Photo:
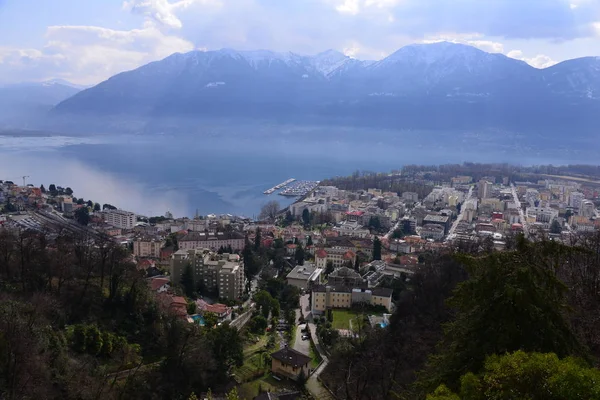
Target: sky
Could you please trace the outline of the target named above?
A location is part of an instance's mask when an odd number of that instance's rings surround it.
[[[114,75],[166,57],[172,53],[227,48],[242,50],[268,49],[310,55],[333,48],[357,59],[381,59],[403,46],[414,43],[426,43],[444,40],[472,45],[486,51],[501,53],[527,62],[536,68],[544,68],[567,59],[586,56],[600,56],[600,0],[51,0],[0,0],[0,83],[64,79],[81,85],[94,85]]]

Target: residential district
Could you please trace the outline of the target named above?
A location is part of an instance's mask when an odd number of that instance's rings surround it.
[[[163,310],[189,323],[208,327],[225,323],[251,332],[243,366],[232,372],[241,392],[259,399],[332,398],[318,375],[326,368],[329,348],[337,337],[358,337],[364,329],[386,329],[398,291],[428,254],[472,247],[501,251],[512,246],[518,232],[533,240],[544,238],[569,244],[575,237],[599,230],[600,220],[596,206],[599,195],[597,182],[562,177],[523,181],[500,176],[478,177],[457,174],[444,181],[424,170],[396,177],[416,187],[417,191],[393,191],[372,187],[348,189],[346,180],[338,187],[325,180],[289,207],[256,220],[227,215],[210,215],[192,218],[176,218],[169,212],[159,217],[149,217],[75,197],[72,189],[53,185],[47,188],[0,180],[0,230],[17,232],[36,231],[44,234],[50,243],[65,231],[86,238],[105,237],[130,250],[131,257]],[[392,173],[381,179],[395,179]]]

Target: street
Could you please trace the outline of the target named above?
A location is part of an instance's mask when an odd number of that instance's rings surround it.
[[[511,190],[517,209],[519,213],[520,222],[523,226],[523,232],[525,237],[528,237],[529,231],[527,224],[520,201],[519,202],[518,196],[516,192],[516,189],[513,183],[511,183]]]
[[[462,205],[460,214],[457,217],[457,218],[452,225],[450,229],[446,238],[446,242],[452,239],[455,231],[458,225],[463,219],[464,213],[467,208],[467,205],[471,203],[471,199],[473,190],[473,186],[471,186],[467,195]]]

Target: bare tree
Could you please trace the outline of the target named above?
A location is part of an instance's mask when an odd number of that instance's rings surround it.
[[[259,219],[262,220],[275,220],[276,217],[280,210],[280,205],[277,201],[273,200],[265,204],[261,209],[261,211],[259,215]]]

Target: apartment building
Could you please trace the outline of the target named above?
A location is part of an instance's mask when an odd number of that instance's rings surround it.
[[[245,279],[243,267],[240,263],[240,259],[238,255],[232,254],[218,254],[213,252],[208,249],[194,249],[192,250],[180,250],[173,254],[170,263],[170,269],[173,284],[180,284],[185,268],[189,265],[192,269],[194,281],[198,287],[202,285],[209,290],[217,290],[220,297],[227,299],[237,299],[242,296],[245,284]]]
[[[115,227],[128,230],[134,228],[136,223],[136,215],[135,213],[122,210],[106,210],[103,214],[106,223]]]
[[[160,250],[165,246],[165,241],[159,238],[143,237],[139,237],[134,239],[133,244],[133,252],[134,256],[139,257],[143,257],[160,258]]]
[[[349,262],[354,266],[356,262],[356,254],[352,251],[341,248],[330,248],[317,250],[315,254],[315,263],[318,268],[325,268],[330,261],[333,265],[335,269],[341,267],[346,263]]]
[[[232,251],[239,251],[243,250],[245,243],[245,238],[241,233],[235,232],[212,232],[205,231],[201,232],[190,232],[179,240],[179,248],[183,250],[204,249],[208,249],[214,251],[218,251],[220,247],[225,248],[231,246]]]
[[[340,286],[321,286],[313,287],[311,299],[311,308],[313,315],[323,314],[328,309],[346,309],[350,308],[354,305],[361,304],[376,305],[385,307],[389,311],[391,311],[392,305],[392,289],[384,288],[375,288],[371,289],[365,288],[351,288]]]

